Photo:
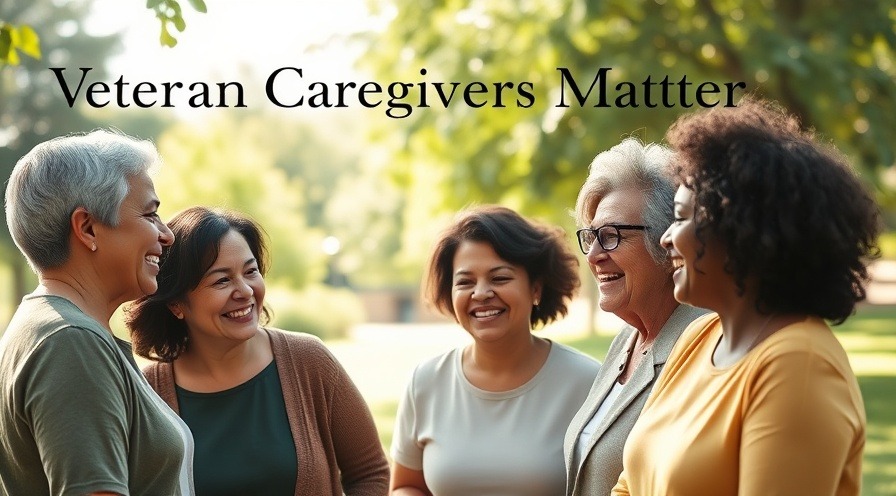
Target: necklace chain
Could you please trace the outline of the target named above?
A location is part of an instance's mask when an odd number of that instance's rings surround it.
[[[747,351],[754,349],[760,339],[764,334],[768,326],[772,319],[776,314],[772,313],[774,314],[770,314],[761,327],[751,343],[747,349]]]

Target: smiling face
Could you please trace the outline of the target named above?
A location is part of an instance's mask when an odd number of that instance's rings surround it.
[[[159,260],[164,246],[168,246],[175,240],[172,232],[160,219],[157,213],[159,202],[153,183],[149,176],[144,172],[128,178],[129,191],[120,208],[118,225],[114,227],[96,223],[95,229],[97,253],[103,256],[99,269],[100,277],[108,282],[115,301],[124,302],[155,293],[158,287],[156,278],[159,272]]]
[[[733,278],[724,271],[724,259],[723,252],[717,244],[709,240],[705,243],[697,238],[695,216],[697,211],[693,192],[683,185],[678,188],[675,196],[674,207],[675,220],[661,237],[661,245],[667,249],[674,268],[673,281],[675,285],[674,294],[677,301],[695,306],[712,309],[718,308],[718,299],[723,295],[730,293],[730,288],[733,284]]]
[[[499,257],[490,244],[484,242],[464,241],[458,246],[453,262],[452,301],[454,313],[460,325],[472,335],[475,340],[492,342],[516,338],[524,335],[528,337],[531,325],[530,318],[534,302],[540,299],[541,293],[540,284],[531,282],[525,269],[521,266],[512,264]]]
[[[645,231],[631,230],[622,230],[618,247],[607,252],[597,242],[593,243],[586,257],[591,271],[598,283],[600,295],[598,304],[602,310],[613,313],[629,322],[638,321],[656,306],[658,292],[667,291],[671,285],[667,268],[655,262],[648,251],[644,241]],[[596,228],[605,225],[641,225],[644,196],[639,189],[630,188],[611,191],[598,203],[590,227]]]
[[[188,328],[188,334],[192,342],[227,340],[241,342],[250,339],[257,333],[265,292],[265,282],[258,268],[258,263],[244,237],[235,230],[230,230],[221,239],[217,258],[203,276],[197,287],[187,293],[183,301],[169,305],[176,316],[181,314]]]

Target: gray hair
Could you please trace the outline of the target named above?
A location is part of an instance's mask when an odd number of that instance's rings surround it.
[[[101,223],[114,227],[118,225],[120,208],[129,190],[128,179],[145,171],[161,162],[156,148],[150,141],[137,139],[116,131],[96,130],[86,134],[75,134],[51,139],[36,146],[16,163],[7,185],[5,199],[7,224],[15,244],[24,255],[35,272],[61,266],[69,257],[70,218],[75,209],[82,206]]]
[[[578,195],[574,214],[577,222],[582,227],[589,226],[594,217],[598,205],[603,198],[612,191],[629,188],[636,188],[644,193],[643,223],[649,228],[644,237],[646,248],[656,263],[661,265],[667,258],[667,254],[658,241],[674,219],[673,204],[676,187],[672,167],[673,152],[667,147],[657,144],[644,144],[636,138],[626,138],[619,144],[597,155],[590,165],[589,174]]]

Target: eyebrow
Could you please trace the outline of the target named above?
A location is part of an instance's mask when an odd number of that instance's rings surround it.
[[[588,226],[588,228],[593,229],[597,229],[602,227],[611,226],[621,226],[635,224],[635,222],[618,222],[612,221],[614,222],[606,222],[602,224],[595,226],[593,222]]]
[[[230,268],[221,267],[208,270],[203,277],[207,277],[210,275],[217,273],[228,273]],[[244,262],[243,267],[251,264],[257,260],[253,257],[248,259]]]
[[[151,199],[145,206],[145,208],[148,209],[153,208],[157,209],[160,205],[160,201],[157,199]]]
[[[507,269],[512,271],[516,269],[509,265],[502,265],[493,268],[488,271],[490,273],[504,269]],[[473,272],[469,270],[461,269],[457,271],[456,270],[455,275],[467,275]]]

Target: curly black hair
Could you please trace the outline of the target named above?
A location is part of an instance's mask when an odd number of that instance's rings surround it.
[[[456,219],[441,235],[431,257],[423,288],[424,299],[444,314],[455,318],[452,299],[452,286],[454,255],[463,241],[485,242],[492,246],[498,256],[506,261],[524,267],[531,282],[541,281],[542,293],[540,303],[533,308],[530,318],[531,325],[548,324],[567,313],[567,303],[575,294],[580,284],[578,273],[578,259],[569,248],[564,231],[560,228],[536,223],[526,219],[511,209],[489,205],[469,209],[461,212]]]
[[[801,129],[799,121],[775,103],[747,96],[736,107],[712,109],[681,117],[667,130],[666,139],[678,154],[678,179],[695,193],[697,239],[705,239],[706,233],[720,241],[727,251],[726,267],[743,295],[748,278],[756,283],[757,296],[756,307],[761,313],[798,313],[818,316],[839,324],[854,312],[856,303],[866,297],[864,286],[868,279],[867,262],[880,255],[876,241],[881,229],[880,213],[877,205],[842,155],[832,146],[819,143],[811,131]]]

